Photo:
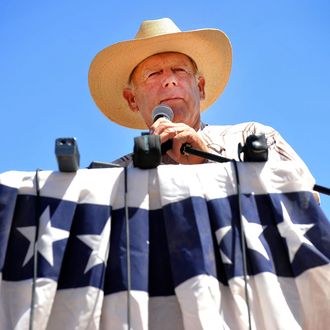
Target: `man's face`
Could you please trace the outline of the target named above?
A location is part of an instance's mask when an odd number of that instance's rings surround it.
[[[203,77],[197,77],[195,68],[190,58],[183,54],[182,53],[161,53],[149,57],[139,64],[134,71],[131,78],[131,88],[125,89],[123,94],[133,112],[138,110],[149,128],[152,124],[152,111],[158,104],[165,104],[171,107],[174,113],[173,122],[182,122],[198,130],[200,122],[200,100],[204,98],[204,86],[205,82]]]

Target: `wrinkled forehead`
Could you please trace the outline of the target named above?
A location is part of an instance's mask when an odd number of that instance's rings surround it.
[[[160,53],[157,53],[150,56],[146,58],[138,64],[135,67],[132,71],[129,77],[128,81],[129,83],[131,82],[134,75],[138,69],[139,68],[147,63],[148,63],[154,59],[155,58],[160,57],[158,58],[163,58],[168,55],[168,56],[172,56],[174,55],[178,56],[178,58],[186,59],[187,61],[187,63],[191,64],[193,71],[195,74],[198,70],[197,65],[193,59],[187,55],[179,52],[164,52]]]

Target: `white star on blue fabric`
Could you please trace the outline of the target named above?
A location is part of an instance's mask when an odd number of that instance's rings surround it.
[[[51,266],[54,266],[53,253],[53,242],[68,238],[69,236],[69,231],[64,230],[56,228],[51,226],[50,212],[49,205],[44,211],[40,217],[39,224],[39,230],[38,239],[37,250],[47,261]],[[33,254],[36,230],[36,226],[29,226],[25,227],[20,227],[16,229],[30,242],[27,253],[24,260],[23,265],[24,267],[33,256]]]
[[[265,248],[259,238],[264,229],[262,225],[256,223],[248,222],[248,221],[243,215],[242,217],[243,221],[243,225],[246,241],[246,243],[249,249],[254,250],[261,254],[269,261],[269,257],[267,252]]]
[[[93,267],[99,264],[105,263],[109,255],[110,233],[111,228],[110,223],[110,217],[106,223],[100,235],[78,235],[77,237],[85,244],[92,249],[92,251],[85,269],[84,273],[86,273]]]
[[[32,257],[33,255],[33,249],[34,245],[33,245],[35,240],[36,226],[28,226],[26,227],[21,227],[16,229],[25,237],[25,238],[29,240],[30,243],[28,249],[22,266],[24,267]]]
[[[289,253],[290,261],[292,262],[297,252],[302,244],[306,244],[310,246],[311,249],[319,253],[312,243],[304,236],[307,231],[315,225],[313,224],[294,224],[291,219],[283,203],[281,202],[282,211],[283,217],[283,222],[279,223],[277,226],[281,236],[286,239]]]
[[[229,226],[225,226],[219,229],[215,232],[219,247],[222,240],[225,236],[231,229],[233,227]],[[228,264],[232,264],[232,262],[228,256],[220,249],[220,253],[222,260],[222,262]]]

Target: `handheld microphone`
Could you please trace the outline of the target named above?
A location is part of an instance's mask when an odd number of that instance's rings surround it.
[[[153,109],[152,114],[153,122],[154,122],[160,118],[165,118],[170,121],[172,121],[174,114],[172,110],[169,106],[162,104],[158,106],[157,106]],[[166,154],[167,151],[172,149],[173,143],[173,141],[171,140],[167,140],[167,141],[161,144],[161,153],[162,155]]]
[[[170,121],[172,121],[174,114],[172,110],[169,106],[162,104],[158,106],[157,106],[153,109],[152,114],[153,122],[154,122],[160,118],[165,118],[169,120]]]

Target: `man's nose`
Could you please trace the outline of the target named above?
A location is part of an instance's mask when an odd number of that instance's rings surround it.
[[[171,71],[167,72],[164,72],[163,87],[168,87],[177,86],[177,78],[173,72]]]

